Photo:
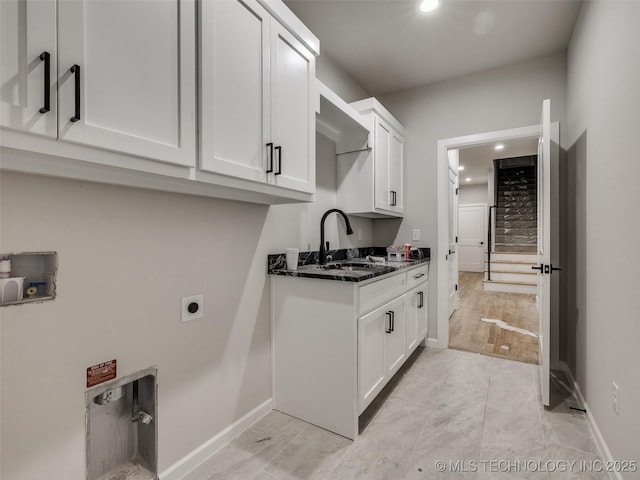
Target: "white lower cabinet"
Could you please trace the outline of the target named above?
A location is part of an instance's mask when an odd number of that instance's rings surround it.
[[[407,357],[406,340],[406,305],[405,296],[389,303],[358,319],[358,366],[359,388],[359,413],[363,412],[366,408],[403,364]]]
[[[273,408],[354,440],[358,434],[358,417],[380,392],[425,337],[427,330],[427,310],[426,305],[428,265],[422,265],[360,283],[272,275],[273,393]]]
[[[408,352],[413,352],[421,340],[426,338],[427,330],[427,282],[424,283],[410,291],[406,296],[405,304],[406,308],[406,343]]]

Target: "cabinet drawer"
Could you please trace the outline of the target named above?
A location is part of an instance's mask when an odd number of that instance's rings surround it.
[[[428,264],[419,267],[408,272],[407,273],[407,288],[410,289],[418,285],[423,282],[428,280]]]
[[[391,300],[403,294],[407,288],[407,274],[403,273],[360,287],[359,292],[359,305],[358,314],[362,315]]]

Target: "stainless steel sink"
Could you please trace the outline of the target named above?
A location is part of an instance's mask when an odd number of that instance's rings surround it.
[[[324,265],[317,265],[317,268],[324,270],[336,270],[340,271],[363,272],[373,272],[377,271],[386,270],[390,268],[385,265],[363,262],[359,262],[347,261],[345,262],[334,262]]]

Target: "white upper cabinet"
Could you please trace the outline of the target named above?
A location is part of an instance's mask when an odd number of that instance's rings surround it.
[[[2,20],[2,126],[19,131],[41,134],[67,142],[184,166],[195,166],[196,105],[195,100],[195,10],[193,1],[176,0],[109,2],[87,1],[28,1],[1,1]],[[49,77],[49,112],[40,113],[45,102],[43,86]],[[49,52],[49,61],[40,57]]]
[[[55,91],[57,80],[56,25],[56,6],[54,1],[18,0],[1,0],[0,5],[0,125],[5,128],[21,131],[25,131],[53,138],[57,137],[57,96]]]
[[[281,0],[0,0],[0,148],[3,159],[1,169],[267,204],[313,201],[315,190],[315,114],[319,107],[319,94],[315,84],[315,58],[319,53],[319,41]]]
[[[195,166],[195,14],[193,2],[174,0],[104,2],[86,1],[58,1],[58,48],[59,82],[58,135],[61,140],[187,166]]]
[[[266,181],[271,151],[265,147],[269,140],[268,126],[270,117],[269,76],[263,73],[269,71],[270,14],[255,1],[242,2],[234,0],[219,1],[203,1],[201,5],[201,104],[201,149],[200,168],[206,171],[262,182]]]
[[[349,104],[357,111],[363,115],[370,128],[369,149],[339,155],[337,160],[338,190],[338,203],[347,213],[374,218],[391,216],[402,217],[404,212],[404,128],[374,97]]]
[[[200,168],[205,171],[268,184],[309,194],[315,192],[315,104],[317,95],[314,88],[315,76],[315,54],[289,29],[284,27],[274,15],[255,0],[204,0],[201,9],[201,152]]]

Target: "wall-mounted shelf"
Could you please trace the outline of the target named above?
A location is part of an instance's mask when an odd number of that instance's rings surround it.
[[[57,253],[53,252],[38,252],[34,253],[16,253],[0,255],[0,257],[7,258],[11,261],[11,278],[23,278],[22,283],[22,289],[20,298],[14,301],[2,301],[1,306],[17,305],[55,299],[56,291]]]
[[[320,98],[320,111],[316,116],[316,130],[336,142],[336,155],[368,149],[370,147],[368,143],[370,130],[363,116],[347,103],[328,87],[316,79],[316,85]]]

